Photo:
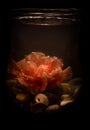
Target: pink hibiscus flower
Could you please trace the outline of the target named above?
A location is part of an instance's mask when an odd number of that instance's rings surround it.
[[[57,58],[56,56],[50,57],[51,56],[47,56],[43,53],[39,52],[32,52],[32,53],[28,55],[23,59],[17,62],[13,61],[9,68],[9,72],[17,79],[19,83],[29,88],[32,92],[36,93],[41,92],[48,89],[51,89],[57,86],[62,82],[67,79],[69,79],[72,75],[71,69],[72,68],[68,67],[67,68],[63,70],[63,67],[64,65],[61,59]]]

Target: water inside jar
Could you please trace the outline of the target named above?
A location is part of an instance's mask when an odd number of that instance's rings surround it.
[[[11,88],[15,88],[10,92],[14,93],[14,98],[15,100],[19,100],[20,104],[24,104],[21,106],[25,106],[26,103],[27,105],[29,110],[37,112],[38,111],[45,111],[49,109],[52,110],[53,108],[58,109],[59,107],[63,106],[62,104],[69,102],[73,102],[73,99],[78,90],[76,86],[82,85],[77,81],[81,81],[82,72],[81,67],[79,52],[79,44],[80,28],[79,19],[75,17],[77,16],[76,13],[69,12],[64,10],[64,14],[60,9],[61,13],[57,13],[57,11],[53,13],[53,12],[47,13],[49,12],[31,12],[26,15],[26,14],[22,13],[22,15],[19,15],[13,18],[11,25],[11,57],[15,60],[15,64],[11,67],[15,66],[11,73],[13,73],[15,77],[15,82],[13,83],[9,82],[9,86],[15,86]],[[41,58],[44,53],[46,57],[47,58],[54,57],[54,61],[56,58],[61,59],[64,64],[63,69],[67,68],[69,65],[72,69],[73,76],[69,81],[61,82],[65,84],[61,84],[62,88],[54,87],[56,88],[50,90],[50,85],[56,83],[55,86],[58,86],[56,82],[61,79],[56,80],[58,73],[57,73],[56,77],[49,77],[51,73],[48,72],[45,68],[47,64],[50,68],[49,64],[47,63]],[[23,65],[24,64],[25,69],[31,66],[32,63],[30,58],[28,62],[30,66],[27,67],[27,60],[23,58],[31,55],[34,51],[34,58],[32,56],[32,59],[37,58],[35,59],[42,64],[46,63],[41,67],[39,72],[43,74],[44,76],[37,78],[34,83],[35,74],[32,80],[28,80],[29,78],[24,70]],[[32,90],[32,86],[36,89],[35,84],[39,89],[37,93],[35,89],[35,93],[33,93],[29,91],[34,90],[34,88]],[[30,90],[24,91],[24,86],[26,90],[28,85],[26,84],[32,85],[31,86]],[[40,56],[40,57],[43,62],[39,61],[40,60],[36,57],[38,56],[38,51]],[[38,100],[35,100],[35,97],[41,93],[43,94],[39,96]],[[17,76],[15,76],[20,74],[23,75],[23,79]],[[29,72],[29,76],[31,76],[33,70]],[[32,67],[34,69],[36,62],[36,60]],[[66,99],[66,102],[62,103],[61,102]],[[38,66],[36,70],[37,72],[37,69],[41,66]],[[35,69],[33,73],[35,73],[36,74]],[[49,92],[47,89],[45,88],[49,88]],[[55,106],[49,106],[51,105],[57,105]],[[49,104],[51,103],[49,102],[55,102],[53,103]],[[26,79],[27,77],[27,82],[26,81],[25,77]],[[16,83],[16,86],[13,84]],[[27,71],[29,71],[30,67]],[[19,82],[19,86],[18,84],[17,82]],[[58,96],[56,96],[57,94],[58,92]],[[38,103],[37,101],[39,101],[39,105]],[[52,80],[55,79],[54,81]],[[46,82],[46,87],[45,85]]]

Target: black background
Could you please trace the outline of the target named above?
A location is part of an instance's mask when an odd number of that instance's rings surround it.
[[[16,125],[17,129],[19,125],[20,127],[25,126],[30,128],[28,129],[36,129],[40,128],[44,129],[50,129],[54,127],[56,129],[64,129],[65,127],[70,128],[77,128],[78,130],[78,126],[82,126],[81,127],[85,125],[86,128],[84,129],[88,129],[87,128],[89,113],[89,91],[90,93],[89,78],[90,75],[89,70],[90,66],[89,61],[90,61],[89,54],[89,36],[88,21],[89,15],[88,17],[89,11],[88,6],[87,8],[88,3],[84,4],[83,8],[80,3],[76,1],[70,1],[66,2],[58,1],[50,1],[52,2],[42,1],[43,2],[38,1],[36,2],[35,0],[33,1],[9,1],[5,5],[4,0],[2,4],[1,4],[3,8],[1,10],[1,17],[0,32],[1,37],[0,44],[0,57],[1,55],[0,64],[0,88],[1,86],[0,94],[1,98],[0,99],[0,108],[1,108],[0,112],[1,124],[3,124],[3,129],[5,126],[5,124],[7,124],[7,128],[11,128],[13,129]],[[10,11],[10,9],[19,8],[31,8],[35,7],[46,8],[60,8],[67,7],[68,4],[68,7],[73,7],[80,8],[81,10],[81,25],[80,44],[80,54],[82,63],[83,73],[83,83],[82,88],[80,91],[80,93],[78,99],[74,103],[69,106],[65,107],[61,112],[57,112],[48,114],[34,115],[33,114],[24,112],[15,107],[14,104],[12,104],[8,96],[7,87],[6,89],[5,82],[5,77],[8,58],[8,54],[10,50],[9,39],[10,41],[9,33],[8,18],[8,14]]]

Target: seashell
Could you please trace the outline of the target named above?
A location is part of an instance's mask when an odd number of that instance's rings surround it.
[[[46,110],[48,111],[52,111],[55,110],[60,109],[60,106],[57,104],[52,105],[48,106]]]
[[[65,105],[73,102],[74,101],[70,99],[66,100],[66,99],[60,102],[60,106],[65,106]]]
[[[47,106],[49,105],[49,101],[47,96],[44,94],[40,93],[36,95],[35,98],[36,103],[41,103]]]
[[[63,94],[61,97],[61,99],[65,99],[70,98],[70,95],[66,94]]]

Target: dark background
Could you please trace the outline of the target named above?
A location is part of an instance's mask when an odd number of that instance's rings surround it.
[[[78,3],[78,2],[73,1],[68,3],[61,2],[61,5],[59,4],[60,2],[54,1],[55,2],[52,1],[49,3],[45,1],[44,0],[40,6],[39,0],[36,4],[36,1],[30,2],[32,1],[22,2],[22,0],[19,4],[17,1],[13,1],[11,2],[7,2],[7,7],[3,6],[2,12],[1,23],[1,34],[0,51],[1,55],[0,66],[0,83],[1,88],[0,93],[1,98],[0,104],[1,102],[1,108],[0,112],[1,116],[1,123],[7,124],[5,123],[9,122],[8,123],[7,127],[12,128],[11,125],[12,123],[13,127],[15,126],[28,126],[32,129],[36,128],[37,129],[41,127],[41,125],[43,130],[44,126],[46,129],[51,128],[52,128],[54,125],[55,129],[59,127],[60,128],[64,128],[65,126],[69,128],[73,128],[74,127],[78,128],[78,125],[87,127],[88,122],[89,110],[89,90],[90,92],[89,83],[89,70],[90,66],[89,61],[89,47],[88,20],[88,16],[89,10],[85,4],[84,7],[80,7]],[[38,7],[57,8],[61,8],[65,5],[66,7],[67,3],[70,4],[71,8],[72,6],[76,7],[75,6],[81,9],[81,21],[80,42],[80,52],[82,68],[83,79],[83,83],[82,88],[80,91],[80,93],[77,100],[72,104],[71,105],[64,108],[61,112],[57,112],[43,115],[32,115],[34,114],[24,112],[20,110],[10,101],[5,83],[6,70],[8,58],[8,55],[10,50],[9,39],[10,41],[9,32],[10,30],[8,24],[8,14],[10,11],[10,9],[17,8],[28,7],[32,8],[33,7]],[[3,125],[3,129],[4,127],[6,125]],[[71,126],[72,124],[73,126],[73,127]],[[31,124],[33,123],[34,125]]]

